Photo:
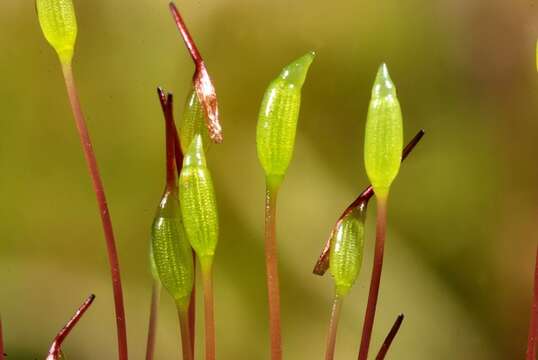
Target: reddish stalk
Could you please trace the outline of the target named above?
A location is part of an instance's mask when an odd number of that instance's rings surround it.
[[[278,191],[278,187],[273,187],[268,183],[266,192],[265,207],[265,252],[269,309],[270,334],[271,344],[271,360],[282,360],[281,330],[280,309],[280,296],[278,266],[278,253],[276,235],[276,208]]]
[[[192,342],[191,337],[189,326],[188,313],[188,309],[183,309],[178,306],[178,314],[180,326],[181,338],[182,348],[183,360],[194,360],[191,351],[191,346]]]
[[[164,91],[160,86],[157,90],[166,123],[166,143],[167,185],[167,189],[178,191],[177,186],[177,178],[174,171],[174,164],[179,177],[182,168],[184,155],[182,151],[179,137],[173,114],[173,95]],[[195,341],[195,327],[196,297],[195,293],[196,275],[196,258],[193,250],[194,284],[188,310],[188,323],[190,331],[191,347],[191,354],[194,359]]]
[[[373,188],[370,184],[346,209],[341,215],[334,226],[328,239],[327,240],[319,258],[314,268],[313,273],[317,275],[323,276],[329,267],[330,243],[331,239],[343,218],[356,209],[361,207],[365,210],[369,201],[374,194]],[[422,128],[413,138],[403,150],[402,155],[402,163],[419,142],[426,132]]]
[[[60,331],[55,338],[51,346],[46,360],[61,360],[61,347],[63,342],[77,323],[87,310],[93,302],[96,296],[92,294],[86,300],[78,309],[74,315]]]
[[[62,68],[67,91],[82,147],[93,185],[98,205],[107,247],[107,251],[112,280],[112,285],[115,305],[118,345],[118,355],[120,360],[128,360],[127,335],[124,304],[119,261],[113,229],[104,189],[90,137],[78,95],[71,64],[62,64]]]
[[[152,290],[148,331],[146,351],[146,360],[153,360],[156,341],[156,337],[158,318],[158,311],[160,300],[161,288],[162,286],[158,280],[154,279],[152,286]]]
[[[527,349],[526,354],[526,360],[536,360],[536,343],[538,335],[538,248],[537,250],[534,277],[534,289],[533,302],[531,310],[531,315],[529,328]]]
[[[0,315],[0,360],[4,360],[4,355],[5,357],[4,350],[3,336],[2,327],[2,320]]]
[[[374,322],[382,271],[386,233],[387,203],[387,199],[378,197],[377,200],[376,238],[374,260],[369,294],[364,323],[358,359],[361,360],[367,360],[372,331]]]
[[[205,360],[215,360],[216,353],[215,334],[214,304],[213,278],[212,263],[212,258],[208,262],[201,258],[201,266],[203,282],[204,296],[204,310],[205,332]]]
[[[332,308],[330,321],[329,326],[329,330],[327,338],[327,344],[326,351],[325,360],[333,360],[334,358],[336,342],[337,332],[342,304],[342,298],[337,295],[335,295]]]
[[[404,319],[404,315],[400,314],[395,321],[383,343],[376,357],[376,360],[383,360],[385,357],[394,339],[397,334]]]
[[[222,128],[219,121],[218,103],[215,88],[209,75],[203,59],[179,11],[172,1],[169,6],[175,22],[186,46],[192,58],[195,65],[195,72],[193,78],[193,85],[199,100],[204,110],[206,117],[206,124],[211,140],[216,143],[221,143],[223,139]]]

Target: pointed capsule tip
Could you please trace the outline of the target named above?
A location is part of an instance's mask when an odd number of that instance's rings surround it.
[[[387,65],[383,62],[379,67],[376,77],[372,93],[376,95],[381,96],[394,95],[395,89],[394,85],[390,76]]]
[[[315,51],[310,51],[294,61],[284,68],[280,76],[282,79],[287,81],[291,85],[299,87],[303,86],[307,73],[316,55]]]
[[[386,63],[384,62],[382,62],[379,67],[378,72],[382,72],[384,75],[388,76],[388,68]]]

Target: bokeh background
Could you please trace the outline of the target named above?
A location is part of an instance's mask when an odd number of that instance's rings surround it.
[[[318,54],[305,85],[295,155],[280,195],[278,221],[282,286],[284,350],[287,359],[322,359],[333,288],[331,279],[312,276],[311,269],[337,216],[367,183],[362,160],[363,130],[370,90],[379,63],[387,61],[404,111],[406,140],[423,127],[427,134],[404,166],[394,186],[389,209],[389,231],[384,272],[372,346],[376,351],[398,312],[406,313],[405,322],[388,357],[392,359],[523,359],[532,289],[532,272],[538,235],[538,76],[535,63],[535,49],[538,32],[538,3],[534,0],[446,0],[428,1],[214,0],[177,1],[196,39],[217,87],[225,133],[224,144],[212,147],[209,156],[218,196],[222,233],[216,260],[216,311],[219,359],[268,359],[267,311],[262,237],[264,181],[256,156],[255,135],[258,107],[266,86],[288,62],[312,49]],[[0,1],[0,305],[9,360],[43,359],[54,335],[89,293],[97,294],[96,302],[65,344],[65,352],[72,360],[116,358],[113,304],[104,242],[94,198],[73,122],[56,56],[41,35],[32,1],[4,0]],[[176,94],[176,113],[180,115],[194,70],[163,0],[77,1],[79,35],[74,72],[103,175],[117,236],[124,283],[131,359],[143,359],[151,285],[148,263],[149,228],[164,185],[163,123],[154,87],[161,84]],[[337,347],[337,359],[356,358],[370,275],[375,204],[371,204],[365,260],[358,283],[345,303]],[[157,346],[157,359],[179,359],[178,327],[172,301],[163,295]]]

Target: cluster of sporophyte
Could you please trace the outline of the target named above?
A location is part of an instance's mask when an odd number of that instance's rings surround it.
[[[335,281],[335,296],[327,344],[326,359],[333,359],[336,340],[336,333],[342,300],[347,295],[357,278],[361,267],[364,247],[364,224],[368,201],[375,192],[377,201],[377,226],[376,247],[369,300],[366,312],[359,359],[366,359],[374,320],[382,266],[386,227],[386,210],[390,188],[399,171],[401,161],[413,148],[423,135],[421,130],[407,148],[403,150],[403,128],[402,115],[395,88],[386,65],[382,63],[375,79],[366,124],[364,150],[365,169],[372,184],[341,216],[332,232],[330,239],[314,272],[322,275],[328,268]],[[276,234],[276,198],[286,172],[292,158],[301,98],[301,89],[314,56],[312,51],[284,68],[280,74],[269,86],[262,101],[257,130],[257,144],[258,156],[266,177],[265,237],[267,280],[269,299],[271,346],[271,355],[273,360],[281,359],[282,355],[280,324],[280,297],[278,281],[278,262]],[[381,357],[386,353],[390,341],[380,351]],[[403,317],[399,316],[396,324],[398,329]]]
[[[194,359],[194,315],[193,290],[195,282],[195,265],[193,251],[201,266],[205,297],[206,359],[215,359],[215,345],[212,279],[213,261],[218,240],[218,220],[215,194],[205,155],[210,139],[217,143],[222,142],[222,128],[219,121],[216,93],[203,60],[179,12],[174,5],[169,4],[175,21],[195,64],[192,91],[187,100],[178,135],[173,114],[173,96],[159,89],[159,95],[165,119],[166,139],[166,185],[154,219],[151,231],[150,262],[155,281],[146,358],[152,358],[154,345],[159,296],[161,285],[173,298],[177,306],[181,328],[183,358]],[[276,79],[271,82],[262,100],[257,130],[257,147],[259,159],[266,176],[266,221],[265,242],[272,359],[280,359],[282,355],[280,321],[280,298],[276,233],[276,202],[279,189],[292,159],[301,100],[301,90],[315,56],[314,52],[309,52],[284,68]],[[365,151],[365,167],[372,184],[369,197],[375,192],[378,204],[378,232],[371,290],[363,335],[363,342],[367,352],[378,291],[386,224],[386,205],[390,187],[399,170],[402,154],[403,140],[402,117],[394,86],[389,76],[386,66],[382,64],[376,78],[366,124]],[[113,276],[118,324],[118,340],[120,358],[127,359],[126,335],[119,267],[112,230],[103,188],[78,97],[71,67],[77,32],[77,25],[73,3],[69,0],[37,0],[37,11],[44,35],[56,51],[61,62],[72,107],[99,203],[106,211],[103,221]],[[364,224],[367,200],[350,207],[340,219],[332,233],[327,251],[330,255],[328,265],[335,282],[335,300],[326,358],[333,358],[336,327],[341,301],[350,290],[360,271],[364,242]]]
[[[166,176],[165,187],[152,224],[149,262],[154,279],[146,355],[146,359],[153,359],[159,299],[162,287],[174,299],[179,315],[183,360],[194,360],[194,351],[196,259],[200,263],[204,293],[205,359],[212,360],[216,358],[213,286],[213,266],[219,234],[217,204],[211,175],[205,158],[210,142],[219,143],[223,141],[216,92],[202,57],[175,5],[171,2],[170,10],[195,66],[192,84],[179,125],[179,134],[173,115],[173,95],[159,88],[158,93],[165,120]],[[365,238],[365,220],[369,201],[375,194],[377,206],[375,250],[370,288],[358,356],[359,360],[367,359],[375,315],[382,269],[386,232],[387,204],[391,187],[400,169],[400,165],[424,134],[422,130],[403,149],[403,120],[395,86],[391,79],[386,65],[382,63],[375,79],[366,120],[364,147],[364,165],[371,183],[340,216],[313,272],[322,276],[328,269],[334,280],[335,289],[325,359],[334,359],[338,322],[343,300],[351,290],[361,270]],[[278,360],[282,358],[276,215],[278,193],[292,158],[300,109],[302,88],[316,54],[309,52],[285,67],[267,88],[260,109],[256,136],[258,157],[266,178],[265,226],[265,246],[271,346],[271,359]],[[38,18],[44,35],[59,57],[73,114],[98,203],[109,258],[115,303],[119,360],[128,360],[127,334],[119,265],[111,219],[100,174],[74,80],[72,63],[77,35],[77,21],[72,0],[35,0]],[[46,360],[63,359],[61,346],[66,337],[94,300],[92,294],[55,338]],[[403,320],[400,314],[375,358],[383,360]],[[537,320],[534,315],[529,333],[529,360],[535,353]],[[0,322],[0,360],[4,359],[1,320]],[[538,303],[538,294],[535,290],[535,303]]]

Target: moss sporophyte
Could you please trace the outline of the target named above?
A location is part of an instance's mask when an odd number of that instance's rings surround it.
[[[182,220],[179,202],[176,167],[176,140],[177,134],[174,123],[173,114],[173,98],[171,94],[165,97],[160,89],[159,96],[164,113],[166,134],[166,182],[165,189],[152,225],[151,238],[151,251],[160,283],[173,298],[177,307],[181,328],[182,349],[184,358],[189,359],[193,358],[191,350],[191,337],[188,316],[188,312],[194,280],[194,271],[192,255],[192,251],[186,236]],[[151,359],[153,355],[150,348],[154,344],[149,340],[155,335],[150,332],[148,338],[148,345],[147,353]]]
[[[206,359],[211,360],[215,359],[215,339],[213,285],[213,261],[218,240],[219,229],[216,200],[211,175],[207,166],[203,145],[202,136],[198,134],[194,138],[189,147],[184,159],[183,167],[179,179],[179,187],[181,211],[188,239],[200,262],[204,287],[204,297],[206,344]]]
[[[115,305],[118,346],[118,355],[120,360],[128,360],[126,323],[119,263],[113,229],[104,189],[89,133],[78,95],[71,64],[74,52],[77,35],[77,24],[74,5],[71,0],[36,0],[36,9],[41,28],[46,39],[55,50],[60,60],[71,107],[77,128],[81,144],[92,181],[98,205],[106,242],[111,274]]]
[[[280,300],[278,270],[278,255],[276,239],[276,202],[279,188],[291,160],[294,148],[297,123],[299,114],[301,99],[301,91],[309,68],[315,56],[315,52],[309,52],[284,68],[276,79],[271,82],[264,95],[259,114],[256,138],[258,158],[265,173],[266,181],[265,220],[265,248],[270,326],[271,348],[271,360],[278,360],[282,358],[282,352],[280,322]]]
[[[364,226],[369,200],[374,196],[374,190],[370,184],[345,210],[336,222],[316,264],[313,271],[314,274],[322,276],[329,269],[335,283],[335,292],[329,324],[325,359],[329,360],[334,358],[338,325],[343,299],[347,294],[356,280],[361,266],[364,241]],[[397,318],[395,324],[376,359],[379,359],[380,354],[385,355],[403,320],[403,314]],[[408,156],[424,135],[424,131],[420,130],[402,151],[402,161]]]
[[[373,197],[374,193],[372,186],[370,185],[364,189],[350,205],[346,208],[338,219],[329,236],[313,269],[313,273],[317,275],[323,276],[329,267],[329,263],[331,243],[333,237],[341,220],[351,212],[359,208],[363,208],[365,212],[370,199]],[[407,145],[402,152],[402,162],[403,162],[419,142],[425,134],[424,130],[420,130]]]
[[[213,187],[209,170],[206,165],[204,149],[208,148],[207,136],[215,143],[221,143],[223,139],[222,127],[220,123],[217,97],[215,88],[207,70],[205,63],[179,11],[174,4],[170,2],[169,7],[175,22],[195,65],[195,69],[193,77],[193,94],[189,95],[181,125],[181,138],[186,154],[181,171],[179,183],[179,192],[181,211],[187,236],[200,262],[204,288],[205,354],[206,360],[213,360],[215,356],[215,335],[213,285],[213,259],[218,238],[218,224],[216,204]],[[207,132],[201,130],[202,108]],[[194,327],[194,307],[191,305],[191,327]]]
[[[395,87],[389,75],[386,64],[382,64],[378,71],[374,84],[366,122],[364,153],[365,166],[367,174],[372,184],[376,197],[377,207],[375,252],[368,301],[366,310],[358,360],[367,360],[372,330],[374,321],[382,269],[386,229],[387,203],[390,187],[399,171],[403,144],[403,126],[401,110],[397,97]]]
[[[166,185],[151,226],[149,260],[151,272],[154,279],[146,356],[147,360],[153,359],[159,299],[162,286],[175,301],[179,315],[183,360],[194,360],[194,299],[196,263],[193,259],[193,250],[200,263],[204,290],[205,360],[215,360],[215,336],[213,282],[213,264],[219,236],[219,224],[215,191],[205,155],[210,142],[220,143],[223,137],[216,92],[204,61],[177,7],[170,2],[170,10],[196,68],[180,125],[179,136],[173,117],[173,97],[159,88],[159,97],[164,114],[166,134]],[[336,223],[314,272],[320,275],[329,269],[334,281],[334,301],[327,342],[326,360],[334,359],[337,328],[343,298],[350,292],[360,273],[364,249],[365,219],[369,201],[375,193],[377,204],[376,241],[372,277],[358,360],[366,360],[373,326],[382,268],[386,226],[387,201],[391,186],[399,171],[400,164],[423,136],[422,130],[404,150],[402,116],[395,88],[386,66],[382,63],[375,80],[365,126],[364,159],[366,171],[372,184],[345,210]],[[265,248],[272,360],[282,360],[282,345],[280,323],[280,298],[276,233],[276,208],[278,192],[293,157],[303,84],[316,54],[309,52],[287,65],[269,85],[263,97],[259,113],[256,134],[257,154],[266,179],[265,218]],[[72,63],[78,30],[73,0],[35,0],[38,17],[44,36],[59,56],[71,106],[96,195],[104,230],[112,277],[116,314],[119,360],[128,360],[126,327],[119,265],[113,230],[100,175],[74,81]],[[60,360],[62,342],[94,299],[92,295],[56,337],[46,360]],[[403,320],[400,314],[375,359],[383,359]],[[0,320],[0,360],[3,360],[2,324]],[[536,346],[529,339],[529,348],[532,354]]]
[[[337,331],[342,303],[343,299],[348,293],[358,277],[362,263],[364,247],[364,230],[366,210],[366,206],[360,206],[351,211],[339,220],[333,233],[330,246],[330,262],[329,270],[335,282],[335,294],[329,327],[325,359],[330,360],[334,359]]]

